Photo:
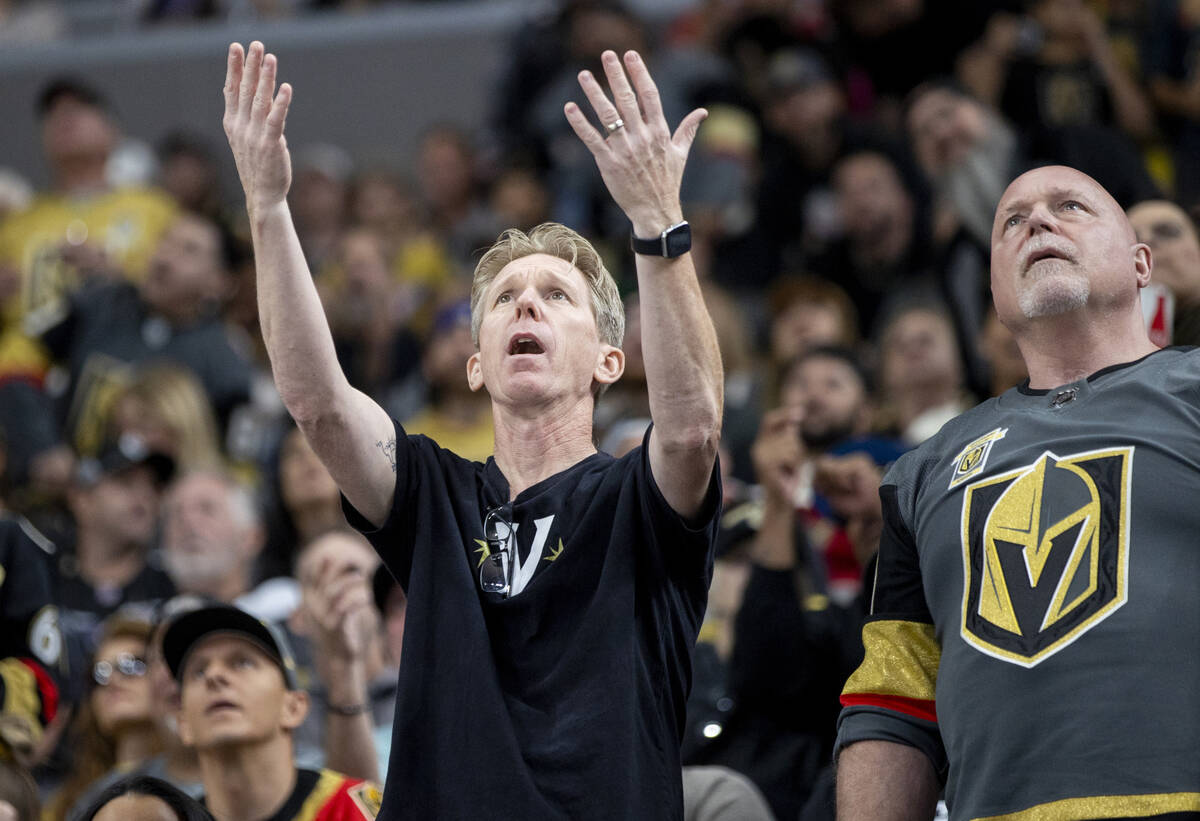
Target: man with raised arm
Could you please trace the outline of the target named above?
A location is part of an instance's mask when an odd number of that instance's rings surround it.
[[[1113,198],[1094,179],[1067,167],[1044,167],[1023,174],[1009,186],[999,204],[992,231],[992,294],[999,319],[1012,331],[1028,367],[1029,380],[951,421],[887,472],[880,490],[884,520],[870,616],[863,630],[865,660],[844,686],[839,732],[838,818],[929,821],[942,784],[951,819],[1196,818],[1200,810],[1200,595],[1200,555],[1196,535],[1200,530],[1200,349],[1156,349],[1147,336],[1138,293],[1150,280],[1152,257]]]
[[[561,225],[506,232],[478,264],[472,290],[472,324],[478,350],[464,365],[470,386],[492,397],[496,452],[486,463],[467,462],[421,436],[411,436],[344,378],[286,206],[290,169],[283,129],[293,90],[285,83],[275,92],[276,60],[258,42],[229,51],[225,124],[246,195],[257,261],[261,320],[278,387],[289,410],[342,489],[350,519],[366,534],[409,597],[408,617],[382,818],[647,819],[682,817],[679,745],[694,642],[705,605],[720,497],[716,455],[722,404],[722,376],[717,344],[690,258],[678,193],[686,156],[705,111],[693,110],[672,135],[648,71],[636,52],[601,57],[612,100],[589,71],[579,81],[606,133],[597,132],[574,102],[565,106],[566,117],[597,163],[609,191],[631,220],[637,259],[653,425],[643,445],[619,460],[594,449],[591,420],[596,394],[621,376],[623,316],[616,287],[590,243]]]

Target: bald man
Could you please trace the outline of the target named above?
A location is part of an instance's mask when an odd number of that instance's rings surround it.
[[[863,630],[865,660],[845,685],[839,731],[839,819],[930,819],[942,788],[951,819],[1195,818],[1200,811],[1200,546],[1200,391],[1200,350],[1155,347],[1147,337],[1138,292],[1150,282],[1153,255],[1112,197],[1091,178],[1070,168],[1046,167],[1023,174],[1008,187],[998,207],[992,231],[992,289],[998,317],[1012,332],[1028,366],[1029,380],[953,420],[887,472],[880,490],[884,522],[870,616]]]

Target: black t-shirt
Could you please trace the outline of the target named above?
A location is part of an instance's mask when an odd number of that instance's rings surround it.
[[[423,436],[408,436],[397,423],[397,485],[391,514],[377,531],[347,506],[348,518],[365,532],[406,592],[409,604],[382,818],[461,819],[682,819],[680,745],[694,644],[705,608],[719,511],[720,485],[716,466],[702,512],[691,525],[671,510],[652,478],[644,445],[619,460],[599,452],[522,492],[510,505],[520,560],[511,598],[481,591],[477,567],[487,548],[482,527],[485,512],[509,501],[509,485],[492,458],[485,464],[463,460]]]
[[[57,676],[65,673],[62,638],[57,609],[53,604],[49,563],[53,546],[25,520],[0,514],[0,657],[33,657]]]
[[[128,377],[129,367],[163,359],[189,368],[198,378],[220,419],[225,421],[231,409],[249,398],[252,369],[247,357],[236,349],[225,325],[215,311],[185,326],[176,327],[150,312],[135,286],[125,282],[113,283],[92,283],[73,295],[70,311],[63,321],[43,334],[42,339],[55,358],[70,368],[71,382],[67,411],[68,435],[79,446],[99,435],[93,428],[98,424],[96,411]]]
[[[53,585],[53,598],[58,607],[63,638],[65,642],[67,661],[72,677],[64,693],[70,701],[81,695],[80,688],[86,689],[91,673],[90,660],[97,647],[100,628],[104,620],[121,608],[130,607],[139,610],[149,617],[155,604],[176,594],[175,585],[165,572],[149,562],[124,586],[95,588],[79,575],[77,559],[73,551],[66,551],[50,566]]]

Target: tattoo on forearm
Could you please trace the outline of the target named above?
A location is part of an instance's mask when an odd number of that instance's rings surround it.
[[[386,442],[380,441],[376,443],[376,447],[379,447],[388,460],[393,473],[397,473],[396,454],[397,443],[395,438],[390,438]]]

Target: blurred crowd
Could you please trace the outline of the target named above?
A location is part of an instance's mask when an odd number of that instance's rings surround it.
[[[616,0],[572,0],[515,30],[487,126],[476,133],[450,121],[427,129],[412,164],[364,164],[336,145],[294,145],[290,206],[348,378],[405,425],[466,457],[484,461],[493,450],[489,398],[466,387],[465,361],[473,351],[467,296],[475,257],[503,229],[559,220],[592,238],[627,295],[626,374],[596,406],[597,447],[618,454],[640,443],[649,418],[629,229],[561,113],[582,68],[598,71],[601,50],[636,48],[649,62],[671,123],[699,105],[709,109],[690,158],[683,192],[697,266],[720,338],[727,382],[721,461],[727,498],[716,570],[697,658],[684,755],[686,765],[724,767],[749,777],[779,819],[832,817],[828,769],[841,685],[859,661],[864,576],[870,573],[880,522],[876,488],[885,466],[963,410],[1024,380],[1021,355],[990,307],[988,251],[994,208],[1009,180],[1032,165],[1061,162],[1089,173],[1115,195],[1154,254],[1156,285],[1143,304],[1156,343],[1200,342],[1200,244],[1192,217],[1200,200],[1200,3],[1169,0],[701,0],[664,26],[650,27]],[[37,192],[12,172],[0,172],[0,506],[0,545],[45,567],[45,579],[18,587],[7,557],[0,607],[34,637],[37,590],[58,607],[62,650],[48,666],[58,689],[55,708],[38,713],[16,759],[33,771],[47,818],[70,818],[111,774],[146,769],[195,794],[202,779],[194,754],[177,733],[178,689],[162,660],[160,626],[198,603],[229,602],[285,631],[314,707],[294,736],[296,760],[378,780],[386,771],[392,695],[403,642],[405,599],[364,540],[346,526],[336,485],[282,410],[261,341],[244,209],[217,175],[219,146],[180,132],[162,142],[148,178],[113,160],[124,136],[103,91],[80,78],[62,77],[43,89],[35,109],[52,186]],[[328,659],[349,659],[366,685],[375,749],[348,744],[322,700],[342,674]],[[262,15],[351,2],[183,2],[147,2],[145,20],[210,17],[250,6]],[[0,41],[14,36],[55,4],[0,1]],[[359,587],[353,608],[331,591]]]

